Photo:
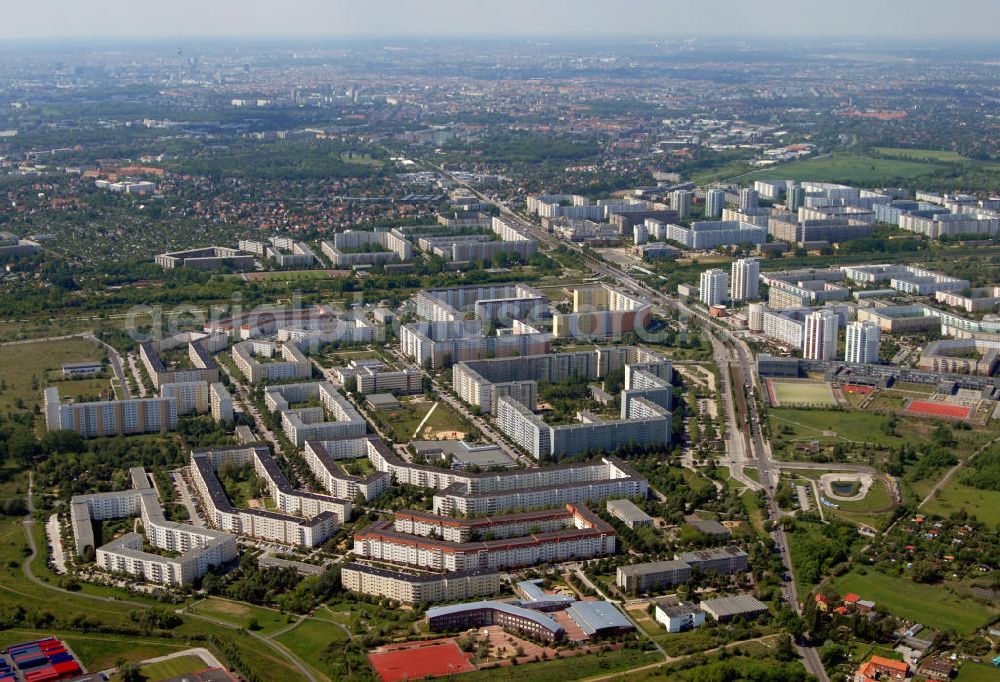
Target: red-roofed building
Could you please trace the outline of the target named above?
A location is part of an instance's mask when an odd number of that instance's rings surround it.
[[[836,613],[840,615],[845,615],[849,612],[848,611],[847,607],[843,606],[839,606],[833,610],[835,614]]]
[[[819,610],[825,612],[829,610],[829,604],[827,599],[824,595],[820,594],[816,594],[814,598],[816,607]]]
[[[873,656],[870,660],[862,664],[854,676],[854,682],[871,682],[889,680],[905,680],[910,669],[905,662],[893,660],[878,656]]]
[[[854,593],[848,593],[843,597],[843,601],[845,605],[851,605],[855,604],[860,600],[860,596]]]

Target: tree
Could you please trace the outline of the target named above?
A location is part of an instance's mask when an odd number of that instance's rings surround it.
[[[144,682],[145,679],[141,672],[140,666],[134,662],[119,659],[118,666],[118,679],[122,682]]]

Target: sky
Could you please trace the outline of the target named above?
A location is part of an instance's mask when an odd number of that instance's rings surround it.
[[[626,36],[823,36],[909,38],[1000,38],[1000,0],[464,0],[171,0],[132,3],[120,0],[3,0],[0,10],[0,41],[15,39],[118,39],[196,37],[506,37],[565,38],[577,36],[619,38]]]

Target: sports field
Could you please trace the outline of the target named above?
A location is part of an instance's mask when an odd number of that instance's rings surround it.
[[[910,414],[935,417],[943,417],[957,419],[968,419],[971,413],[972,408],[960,405],[926,401],[913,401],[906,407],[906,412]]]
[[[474,671],[474,667],[469,662],[470,654],[464,654],[453,640],[449,639],[443,641],[439,640],[414,647],[397,649],[369,654],[369,658],[383,682],[396,682],[402,680],[414,680]]]
[[[824,407],[830,407],[838,405],[829,382],[802,382],[780,381],[769,381],[769,385],[773,388],[773,394],[779,405],[808,405]]]

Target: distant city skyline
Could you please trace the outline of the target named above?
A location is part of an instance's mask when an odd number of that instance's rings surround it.
[[[753,37],[810,36],[983,39],[1000,37],[1000,4],[990,0],[953,0],[945,5],[938,0],[841,0],[835,3],[804,3],[794,0],[775,0],[765,5],[738,0],[579,0],[570,4],[540,1],[514,0],[491,4],[453,0],[427,0],[418,3],[401,0],[361,3],[338,0],[289,0],[279,4],[269,0],[175,0],[171,3],[146,5],[138,11],[124,11],[120,1],[37,0],[29,3],[8,3],[0,23],[0,40],[175,38],[214,37],[535,37],[580,37],[730,36]]]

